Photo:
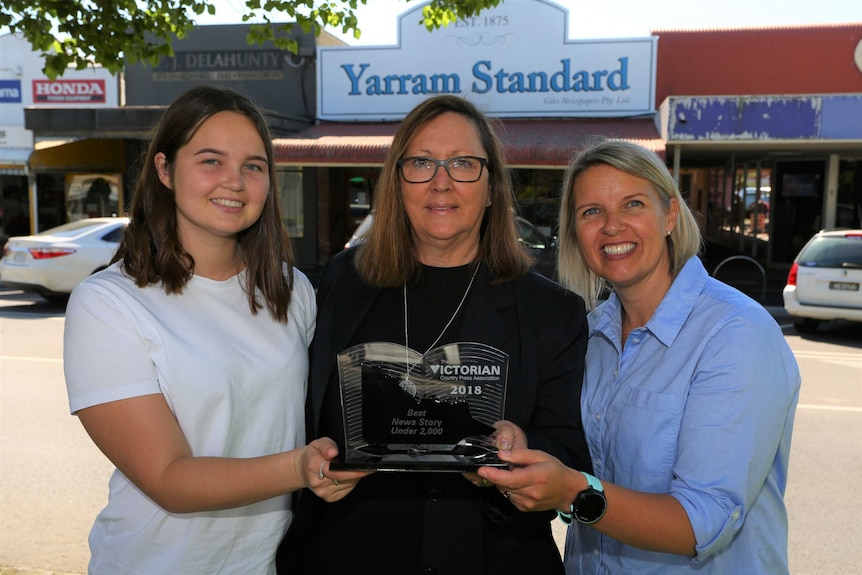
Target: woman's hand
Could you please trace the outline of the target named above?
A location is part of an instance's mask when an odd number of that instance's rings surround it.
[[[335,502],[349,494],[362,478],[374,472],[371,471],[344,471],[338,472],[329,470],[329,462],[338,455],[338,448],[334,441],[329,438],[324,437],[311,442],[296,459],[297,465],[296,473],[306,487],[313,491],[317,496],[328,502]]]
[[[577,493],[586,487],[586,481],[582,474],[566,466],[556,458],[542,451],[519,448],[508,450],[501,450],[498,455],[501,460],[510,463],[509,469],[482,467],[477,474],[492,484],[521,511],[539,511],[553,509],[568,511]]]
[[[495,431],[490,437],[493,442],[495,448],[499,451],[506,451],[510,450],[514,447],[521,449],[527,449],[527,441],[526,436],[519,426],[507,420],[501,420],[494,424]],[[466,479],[478,487],[489,487],[494,485],[488,478],[482,477],[476,473],[461,473]]]
[[[521,449],[528,449],[528,444],[526,435],[519,426],[507,420],[501,420],[494,424],[495,431],[492,437],[495,441],[497,449],[503,451],[507,451],[514,448]]]
[[[461,475],[477,487],[483,488],[484,487],[492,487],[493,485],[489,480],[480,476],[474,472],[466,472]]]

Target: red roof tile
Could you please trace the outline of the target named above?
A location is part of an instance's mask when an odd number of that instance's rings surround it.
[[[862,73],[854,62],[854,52],[862,39],[862,22],[845,24],[702,30],[656,30],[651,33],[658,37],[656,108],[669,96],[774,95],[840,93],[862,93]]]

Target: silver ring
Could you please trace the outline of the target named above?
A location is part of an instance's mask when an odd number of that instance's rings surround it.
[[[324,460],[321,465],[318,472],[318,478],[322,480],[324,477],[323,469],[327,462],[328,461]]]
[[[511,491],[507,490],[506,489],[503,493],[503,496],[508,499],[511,497],[512,493]]]
[[[340,481],[337,479],[333,479],[333,484],[336,486],[340,485]]]

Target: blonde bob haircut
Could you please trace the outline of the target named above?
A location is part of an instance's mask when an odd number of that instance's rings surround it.
[[[420,278],[421,267],[402,196],[402,182],[397,162],[403,157],[417,132],[440,115],[447,113],[461,114],[475,126],[487,158],[487,166],[490,206],[485,209],[480,234],[478,260],[490,269],[496,283],[512,280],[526,274],[533,260],[519,242],[514,218],[512,185],[510,175],[505,163],[504,148],[491,123],[474,105],[461,97],[450,95],[439,95],[421,102],[405,117],[393,138],[373,198],[374,222],[364,242],[357,247],[356,266],[362,280],[376,287],[397,287]]]
[[[601,140],[589,146],[574,158],[567,168],[562,189],[559,233],[558,274],[562,284],[579,295],[585,300],[588,310],[594,309],[602,293],[611,287],[607,281],[596,275],[586,264],[576,239],[576,214],[573,188],[577,178],[589,168],[600,165],[607,165],[630,175],[646,180],[651,183],[659,194],[665,209],[669,209],[672,197],[678,201],[679,211],[673,230],[667,240],[672,278],[676,277],[687,260],[701,252],[702,238],[695,217],[681,194],[665,164],[655,153],[639,145],[619,140]]]

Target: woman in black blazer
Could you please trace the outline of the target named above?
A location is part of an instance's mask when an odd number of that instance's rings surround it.
[[[584,302],[579,297],[529,269],[530,257],[518,242],[513,216],[512,193],[501,144],[488,120],[470,102],[456,96],[436,96],[421,103],[403,121],[389,151],[374,200],[375,222],[362,245],[336,255],[324,268],[318,291],[319,314],[312,348],[307,416],[309,439],[323,435],[335,438],[344,451],[344,434],[336,355],[355,345],[375,341],[392,342],[422,352],[452,342],[481,342],[509,354],[505,417],[523,429],[527,446],[545,451],[580,469],[591,469],[580,417],[579,402],[587,337]],[[336,504],[326,504],[307,491],[299,500],[296,517],[279,551],[279,572],[294,574],[471,574],[563,573],[562,563],[549,526],[554,513],[519,513],[499,490],[472,473],[376,472],[359,480],[352,493]],[[323,467],[320,472],[335,482],[346,481],[340,472]]]

